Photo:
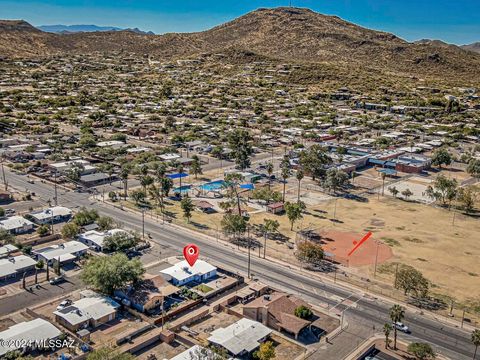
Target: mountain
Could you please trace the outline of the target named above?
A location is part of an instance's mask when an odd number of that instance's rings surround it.
[[[60,24],[56,25],[43,25],[36,27],[40,30],[45,32],[56,33],[66,33],[89,32],[97,32],[114,31],[118,31],[127,30],[142,34],[154,35],[154,33],[150,31],[148,32],[144,32],[137,28],[130,29],[130,28],[125,29],[116,27],[108,26],[86,25],[65,25]]]
[[[480,55],[464,50],[459,47],[433,41],[423,41],[419,43],[410,43],[390,33],[367,29],[333,16],[326,16],[307,9],[281,7],[270,9],[260,9],[206,31],[194,33],[176,33],[161,35],[147,35],[128,30],[58,34],[42,32],[23,21],[0,21],[0,56],[18,57],[43,56],[66,53],[116,52],[123,51],[150,55],[159,59],[167,60],[207,53],[224,53],[233,58],[246,61],[253,56],[267,58],[273,61],[301,63],[308,71],[296,72],[291,80],[314,83],[329,77],[333,82],[337,77],[351,81],[367,79],[385,84],[397,84],[399,79],[423,79],[454,83],[466,82],[479,85]]]
[[[461,46],[461,48],[478,53],[480,53],[480,42],[476,42],[468,45],[465,45]]]

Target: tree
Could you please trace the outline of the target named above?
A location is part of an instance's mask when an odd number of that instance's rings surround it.
[[[97,211],[94,209],[87,209],[83,206],[78,213],[74,216],[73,221],[76,224],[81,227],[87,225],[91,224],[97,220],[99,216]]]
[[[432,158],[432,165],[437,166],[441,169],[442,165],[446,165],[446,166],[450,165],[452,161],[452,157],[448,150],[444,148],[439,148],[433,153]]]
[[[389,192],[393,195],[391,196],[395,196],[393,197],[396,198],[399,192],[399,190],[394,186],[390,187],[388,187]]]
[[[391,332],[393,328],[391,324],[389,323],[385,323],[383,327],[383,332],[385,336],[385,349],[388,349],[391,340],[389,338]]]
[[[314,243],[310,241],[302,241],[298,246],[296,254],[297,259],[303,263],[313,265],[317,265],[323,260],[324,256],[324,251],[321,245]]]
[[[231,209],[236,206],[238,211],[238,214],[241,215],[241,211],[240,196],[238,190],[240,182],[244,179],[242,175],[238,173],[231,173],[225,176],[225,183],[224,187],[226,188],[226,196],[228,200],[220,205],[227,209]]]
[[[472,158],[469,162],[466,170],[470,175],[476,178],[480,178],[480,159],[478,159]]]
[[[136,246],[139,240],[138,237],[131,234],[125,231],[120,231],[110,235],[106,236],[104,239],[103,247],[107,252],[111,252],[122,251],[130,249]]]
[[[460,202],[463,210],[468,214],[472,212],[473,212],[477,198],[477,193],[476,189],[472,186],[468,186],[468,187],[459,188],[458,193],[458,199]]]
[[[396,350],[397,338],[397,329],[395,325],[397,323],[402,321],[405,315],[404,308],[399,305],[393,305],[390,309],[390,314],[389,312],[390,318],[394,324],[393,328],[394,332],[394,350]]]
[[[41,237],[42,237],[48,234],[50,230],[48,225],[41,225],[37,230],[37,234]]]
[[[264,235],[264,241],[263,258],[265,259],[266,255],[267,237],[272,234],[273,234],[278,231],[280,224],[277,220],[265,219],[264,218],[264,223],[262,224],[262,228]]]
[[[348,183],[348,174],[340,170],[333,168],[327,170],[325,179],[324,183],[324,187],[331,191],[333,190],[334,194],[338,189],[345,187]]]
[[[184,216],[187,220],[188,224],[189,223],[192,216],[192,213],[195,207],[191,199],[187,196],[181,200],[181,201],[180,205],[183,211],[184,215]]]
[[[263,360],[270,360],[274,358],[275,358],[275,349],[272,341],[267,341],[261,344],[260,345],[259,350],[255,351],[253,355],[254,359]]]
[[[413,355],[414,355],[417,360],[422,360],[435,359],[436,356],[434,351],[430,345],[426,343],[413,342],[408,345],[407,351]]]
[[[74,239],[80,232],[80,228],[76,223],[72,222],[65,224],[62,228],[61,233],[63,238],[68,239]]]
[[[134,200],[136,205],[139,206],[140,206],[140,204],[144,203],[145,199],[145,194],[143,191],[139,190],[133,190],[131,191],[130,192],[130,197]]]
[[[268,179],[268,188],[270,191],[271,185],[271,177],[273,173],[274,169],[274,164],[272,162],[268,162],[266,166],[267,173],[269,178]]]
[[[93,351],[89,353],[86,359],[89,360],[131,360],[136,359],[134,358],[136,357],[129,353],[120,353],[111,348],[107,347],[103,348],[100,348]]]
[[[475,329],[472,333],[471,338],[471,340],[475,348],[473,359],[475,359],[477,354],[478,346],[480,346],[480,331],[479,329]]]
[[[298,182],[297,200],[298,204],[300,201],[300,196],[301,182],[304,177],[304,173],[302,169],[298,169],[296,174],[296,178]]]
[[[11,234],[8,230],[2,229],[0,229],[0,243],[5,244],[13,243],[15,239],[15,236]]]
[[[305,205],[301,202],[295,203],[291,203],[287,202],[284,207],[288,218],[291,224],[291,229],[293,232],[293,227],[295,222],[298,220],[302,219],[303,217],[302,213],[305,208]]]
[[[282,201],[284,204],[285,200],[285,197],[287,180],[291,175],[290,163],[289,156],[285,155],[280,165],[281,172],[281,176],[283,181],[283,192]]]
[[[397,273],[395,284],[394,283],[395,288],[404,290],[404,294],[407,295],[413,292],[416,297],[424,297],[427,295],[429,287],[429,282],[422,274],[422,273],[411,266],[407,265],[402,265]]]
[[[123,183],[124,191],[124,200],[128,199],[127,198],[128,183],[128,179],[131,169],[129,166],[123,166],[121,169],[120,174],[119,176]]]
[[[111,256],[92,257],[85,266],[81,276],[85,284],[89,285],[108,295],[112,295],[114,290],[122,288],[129,284],[136,283],[141,277],[145,271],[141,262],[137,259],[133,260],[129,260],[127,256],[121,253],[118,253]]]
[[[113,229],[115,226],[115,222],[113,218],[106,216],[100,216],[97,221],[97,225],[98,225],[101,231],[105,231]]]
[[[304,319],[308,319],[312,317],[313,315],[313,313],[311,309],[303,305],[299,305],[294,311],[294,315],[299,318]]]
[[[221,223],[222,228],[225,233],[231,235],[235,236],[246,231],[247,222],[243,216],[236,214],[226,213],[223,217]]]
[[[193,174],[195,177],[196,180],[198,176],[199,175],[203,174],[200,160],[198,156],[197,155],[193,155],[195,156],[192,156],[192,162],[190,166],[190,174]]]
[[[326,165],[332,163],[332,160],[327,153],[326,149],[319,145],[315,144],[308,149],[300,153],[300,164],[303,169],[312,176],[314,180],[317,178],[321,179],[325,176],[326,172]]]
[[[169,195],[169,193],[173,187],[173,183],[172,179],[168,178],[169,177],[165,177],[161,179],[160,184],[161,193],[165,196],[168,197]]]
[[[457,193],[457,181],[454,179],[450,179],[442,175],[440,175],[434,180],[433,185],[428,185],[426,192],[427,196],[436,201],[441,201],[443,205],[445,205],[450,202],[456,197]]]
[[[143,193],[144,193],[146,197],[147,193],[146,188],[151,185],[152,185],[154,181],[153,177],[152,177],[148,175],[142,175],[140,178],[140,183],[143,189]]]
[[[407,188],[408,189],[406,189],[400,193],[405,197],[406,200],[410,199],[408,198],[413,195],[412,191],[411,190]]]
[[[1,206],[0,208],[0,217],[4,217],[5,215],[5,211]]]
[[[248,131],[241,129],[236,129],[228,136],[228,140],[229,146],[232,151],[236,164],[241,170],[245,170],[246,168],[250,167],[251,162],[250,157],[253,153],[253,149],[251,144],[252,138]]]

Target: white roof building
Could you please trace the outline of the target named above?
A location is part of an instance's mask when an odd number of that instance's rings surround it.
[[[63,219],[67,219],[72,216],[72,210],[68,208],[59,206],[53,207],[30,213],[29,215],[35,223],[40,224],[44,224],[48,223],[52,221],[56,222]]]
[[[4,229],[14,234],[24,233],[29,231],[33,229],[34,225],[32,222],[20,216],[13,216],[2,220],[0,220],[0,229]]]
[[[124,229],[113,229],[103,232],[99,232],[95,230],[91,230],[84,233],[80,234],[78,239],[82,242],[88,246],[93,247],[101,251],[103,250],[103,244],[106,237],[122,232],[127,233]]]
[[[180,158],[180,155],[173,153],[167,153],[165,154],[159,155],[159,158],[165,161],[173,160],[176,159]]]
[[[195,345],[190,348],[179,354],[169,359],[172,360],[186,360],[199,359],[203,359],[204,357],[210,359],[221,359],[221,355],[215,355],[215,353],[211,350],[207,348],[203,347],[199,345]]]
[[[159,271],[167,280],[172,282],[175,285],[183,285],[188,283],[192,281],[197,281],[199,282],[216,276],[217,271],[216,267],[202,260],[197,260],[192,268],[188,263],[184,260],[166,269]]]
[[[78,300],[63,309],[52,312],[57,318],[62,320],[61,322],[69,327],[76,327],[79,325],[87,325],[91,323],[92,326],[101,325],[96,323],[109,316],[109,320],[113,320],[115,312],[121,306],[109,297],[105,297],[95,294],[98,296],[85,297]]]
[[[85,254],[88,249],[88,246],[78,241],[70,241],[68,242],[50,246],[32,251],[32,253],[36,255],[39,260],[42,259],[49,262],[60,259],[60,263],[67,262],[73,260],[82,255]]]
[[[36,262],[35,260],[25,255],[19,255],[19,256],[8,258],[0,259],[0,278],[11,277],[16,275],[35,266]]]
[[[230,353],[235,356],[249,353],[258,348],[263,341],[272,333],[272,330],[260,323],[249,319],[244,318],[225,328],[220,328],[213,331],[208,339],[209,342],[223,347]]]
[[[42,343],[42,342],[55,339],[63,333],[49,322],[40,318],[38,318],[27,322],[22,322],[12,326],[6,330],[0,332],[0,339],[5,340],[0,345],[0,356],[2,356],[8,352],[16,350],[20,350],[20,348],[14,345],[32,342]]]
[[[3,257],[8,256],[10,253],[15,252],[19,249],[15,246],[11,244],[5,244],[5,245],[0,247],[0,258]]]

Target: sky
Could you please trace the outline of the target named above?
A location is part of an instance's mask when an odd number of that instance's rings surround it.
[[[124,28],[132,28],[137,27],[145,31],[152,31],[156,33],[202,31],[230,20],[261,7],[289,6],[289,0],[110,0],[0,0],[0,19],[23,19],[36,26],[58,24],[93,24],[101,26],[114,26]],[[292,6],[308,8],[327,15],[336,15],[346,20],[368,28],[391,32],[409,41],[427,38],[437,39],[456,44],[465,44],[480,41],[480,0],[292,0]]]

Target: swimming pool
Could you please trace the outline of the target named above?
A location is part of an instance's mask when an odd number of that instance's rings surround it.
[[[187,185],[183,186],[175,188],[173,192],[176,193],[182,193],[180,194],[187,193],[190,189],[191,191],[192,186],[190,185]]]
[[[222,180],[217,180],[219,181],[215,181],[204,184],[200,186],[200,189],[207,191],[217,191],[221,189],[225,186],[226,182]]]

